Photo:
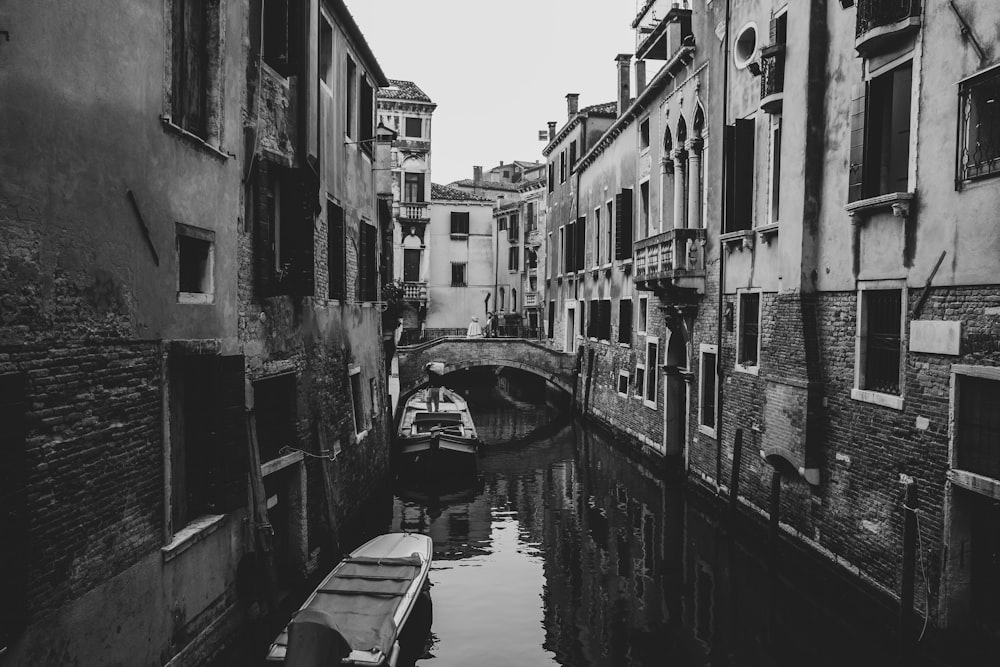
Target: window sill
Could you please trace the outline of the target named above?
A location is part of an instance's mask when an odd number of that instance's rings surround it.
[[[450,236],[452,240],[467,240],[470,234],[466,233],[451,233]]]
[[[631,343],[619,341],[618,346],[622,348],[629,348],[631,347]]]
[[[904,409],[904,399],[900,396],[892,395],[873,391],[854,388],[851,391],[851,398],[857,400],[901,411]]]
[[[712,438],[717,438],[717,434],[716,429],[699,423],[698,428],[698,432],[704,435],[708,436]]]
[[[755,230],[759,239],[763,244],[768,245],[772,239],[777,238],[779,230],[779,222],[774,222],[768,225],[758,226]]]
[[[733,249],[744,250],[752,250],[754,245],[754,231],[750,229],[746,230],[739,230],[720,234],[719,239],[722,244],[726,247],[727,251],[732,252]]]
[[[173,123],[170,117],[165,115],[160,117],[161,124],[166,131],[182,138],[186,140],[194,146],[223,161],[237,157],[233,154],[225,152],[218,147],[213,146],[197,135]]]
[[[891,209],[893,217],[904,219],[908,217],[916,194],[915,192],[893,192],[852,202],[843,207],[852,216],[852,222],[858,222],[874,212]]]
[[[194,520],[175,534],[169,543],[161,548],[161,552],[164,562],[169,562],[187,550],[195,544],[217,531],[228,515],[204,515]]]
[[[752,365],[754,366],[737,364],[734,367],[734,371],[755,376],[759,376],[759,365]]]
[[[657,403],[649,401],[644,398],[643,398],[642,402],[645,407],[655,410],[657,409]]]
[[[210,305],[214,304],[214,294],[208,293],[200,293],[178,292],[177,301],[179,304],[192,305]]]

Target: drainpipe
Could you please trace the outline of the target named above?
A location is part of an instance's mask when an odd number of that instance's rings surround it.
[[[715,481],[717,494],[720,490],[722,473],[723,411],[723,393],[722,333],[723,327],[725,260],[726,253],[719,242],[719,271],[717,317],[716,374],[716,427],[716,470]],[[726,192],[729,185],[727,178],[726,160],[731,159],[728,155],[725,139],[728,116],[728,84],[729,76],[731,0],[727,0],[725,12],[724,53],[722,104],[723,165],[721,197],[720,236],[725,223],[726,213]]]

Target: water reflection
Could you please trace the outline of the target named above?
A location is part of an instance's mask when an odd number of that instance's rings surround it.
[[[875,605],[865,610],[846,607],[838,583],[817,581],[814,572],[783,565],[781,578],[769,574],[765,549],[732,543],[712,512],[685,498],[678,483],[668,483],[622,453],[603,436],[568,424],[559,432],[522,445],[486,448],[475,482],[463,489],[397,489],[390,529],[418,530],[433,537],[436,559],[432,570],[434,618],[430,642],[415,664],[445,667],[452,665],[789,665],[892,664],[892,635],[886,629],[887,615]]]

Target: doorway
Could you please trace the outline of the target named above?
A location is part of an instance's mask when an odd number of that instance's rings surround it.
[[[566,312],[565,343],[564,352],[573,352],[574,350],[576,324],[576,320],[575,316],[576,312],[575,306],[569,305]]]
[[[664,416],[663,453],[667,455],[681,455],[685,449],[687,426],[688,384],[687,379],[690,375],[686,342],[683,335],[679,332],[668,330],[668,337],[664,378]]]

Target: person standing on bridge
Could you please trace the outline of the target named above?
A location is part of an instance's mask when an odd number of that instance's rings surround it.
[[[472,338],[479,338],[483,337],[483,332],[478,320],[478,317],[472,316],[467,332],[467,337]]]

